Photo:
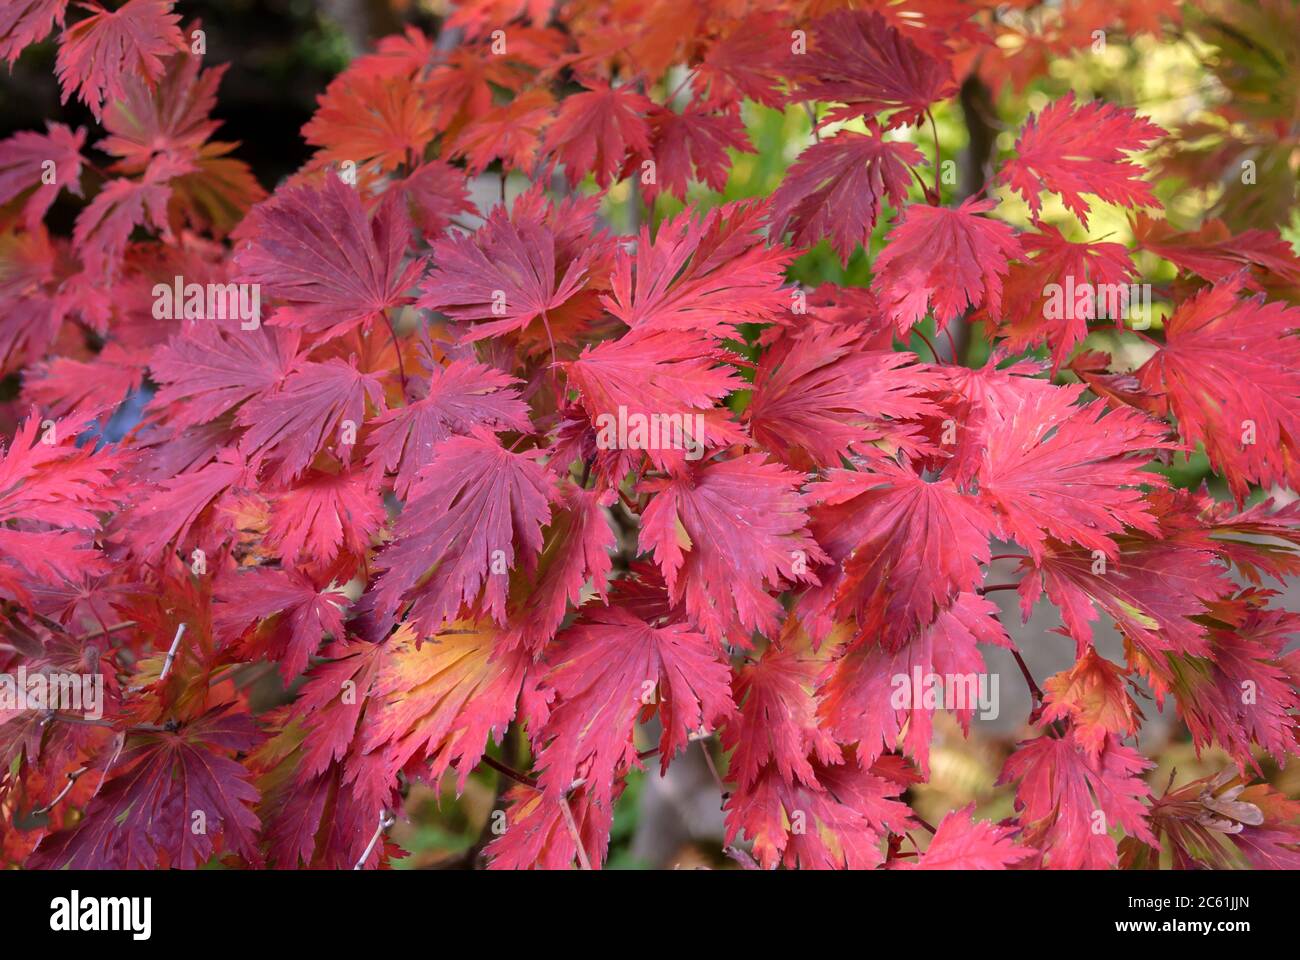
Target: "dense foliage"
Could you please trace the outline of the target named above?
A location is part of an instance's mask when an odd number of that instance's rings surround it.
[[[1300,806],[1262,777],[1297,751],[1300,617],[1279,605],[1276,590],[1300,570],[1300,427],[1300,262],[1279,230],[1293,227],[1300,106],[1300,7],[1288,0],[1254,3],[749,0],[459,3],[442,25],[388,36],[330,83],[302,134],[316,154],[269,195],[211,119],[223,73],[182,3],[7,0],[0,9],[0,59],[55,34],[61,96],[88,106],[100,131],[51,122],[0,142],[0,357],[10,385],[0,479],[0,672],[49,679],[47,702],[0,702],[0,862],[31,867],[385,866],[403,854],[388,833],[412,784],[495,776],[502,788],[469,861],[499,868],[601,866],[628,771],[704,748],[722,770],[728,851],[741,864],[766,867],[1300,867]],[[936,710],[968,727],[978,707],[953,680],[985,677],[983,645],[1015,649],[989,592],[1017,589],[1025,616],[1045,597],[1078,650],[1073,667],[1030,685],[1033,732],[1004,763],[1015,813],[998,823],[958,808],[932,827],[908,802],[928,776]],[[1182,39],[1215,85],[1210,107],[1169,130],[1135,108],[1052,87],[1015,115],[998,106],[1066,61],[1144,36]],[[1224,750],[1233,763],[1217,776],[1152,787],[1137,741],[1146,696],[1172,704],[1196,747]],[[809,138],[774,191],[719,201],[737,165],[754,161],[754,116],[808,117]],[[53,701],[59,675],[102,680],[96,715]],[[963,151],[945,151],[936,110],[967,117]],[[1092,634],[1102,616],[1123,633],[1123,660],[1102,656]],[[67,237],[45,224],[66,193],[82,201]],[[1203,195],[1210,214],[1189,224],[1171,197]],[[1186,483],[1189,456],[1208,463],[1208,484]],[[276,672],[275,697],[253,695]],[[1121,231],[1096,226],[1119,209]]]

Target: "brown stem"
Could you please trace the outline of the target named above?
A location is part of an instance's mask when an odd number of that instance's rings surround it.
[[[482,759],[486,765],[521,784],[537,789],[538,785],[536,779],[526,776],[503,762],[497,760],[489,755],[485,754]]]

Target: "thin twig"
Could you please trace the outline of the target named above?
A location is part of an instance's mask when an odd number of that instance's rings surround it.
[[[67,782],[55,798],[47,804],[36,810],[32,811],[33,816],[43,815],[51,811],[71,790],[75,784],[77,779],[85,772],[87,768],[83,766],[67,774]]]
[[[171,668],[179,646],[186,629],[186,624],[182,622],[179,626],[173,641],[163,663],[158,682],[162,682],[168,674]]]
[[[486,754],[481,759],[486,765],[521,784],[537,789],[539,785],[535,779],[527,776],[504,763]]]
[[[383,833],[387,829],[395,822],[395,817],[386,809],[382,809],[380,815],[376,829],[365,850],[354,866],[353,870],[362,870]]]
[[[137,621],[125,621],[108,625],[78,636],[77,640],[85,640],[92,639],[125,629],[128,629],[137,625]]]
[[[575,844],[580,869],[589,871],[593,868],[585,850],[567,798],[562,798],[559,802],[561,811],[567,827]]]
[[[1018,650],[1012,649],[1012,654],[1018,666],[1021,671],[1033,697],[1036,702],[1041,703],[1044,698],[1044,694],[1035,681],[1027,666]]]

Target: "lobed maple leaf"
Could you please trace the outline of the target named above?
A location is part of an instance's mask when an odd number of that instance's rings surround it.
[[[532,456],[503,449],[492,434],[478,427],[469,436],[453,436],[436,445],[427,464],[418,474],[404,509],[394,528],[395,540],[379,553],[374,565],[382,572],[370,588],[369,603],[386,615],[411,602],[407,616],[417,629],[430,633],[455,616],[462,602],[481,609],[499,624],[505,624],[508,573],[517,566],[531,569],[543,542],[541,529],[550,519],[551,484]]]
[[[1300,325],[1300,310],[1282,303],[1265,301],[1262,295],[1246,300],[1237,299],[1245,278],[1238,276],[1197,294],[1179,306],[1166,323],[1164,344],[1137,372],[1138,383],[1146,390],[1165,392],[1181,436],[1189,443],[1203,443],[1211,465],[1224,476],[1239,504],[1243,502],[1251,483],[1293,485],[1300,481],[1300,389],[1293,372],[1300,367],[1300,340],[1291,335]],[[1264,353],[1252,348],[1261,335],[1273,345]]]
[[[1113,242],[1069,242],[1054,225],[1039,223],[1040,233],[1020,235],[1025,252],[1037,254],[1011,266],[1005,284],[1002,317],[990,316],[1001,324],[1007,350],[1015,352],[1043,343],[1052,345],[1053,376],[1073,349],[1088,336],[1088,321],[1104,319],[1113,305],[1103,300],[1104,291],[1123,290],[1116,307],[1137,306],[1137,299],[1128,292],[1136,270],[1125,246]],[[1123,316],[1111,316],[1118,326],[1122,324]],[[1072,300],[1067,291],[1075,292]]]
[[[367,403],[378,405],[383,397],[377,378],[338,358],[332,358],[320,363],[300,362],[274,392],[260,394],[239,409],[237,422],[248,427],[242,439],[241,448],[254,465],[270,459],[276,463],[272,476],[281,481],[289,481],[301,475],[321,451],[332,450],[341,455],[355,441],[350,439],[365,420]]]
[[[765,245],[759,232],[765,213],[763,204],[739,202],[716,208],[699,221],[688,212],[661,223],[652,241],[648,227],[641,230],[635,255],[620,250],[611,279],[611,294],[601,300],[610,313],[631,328],[707,330],[722,335],[722,325],[772,320],[779,305],[789,301],[781,289],[784,269],[791,254],[780,247]]]
[[[986,305],[995,315],[1001,306],[1002,278],[1008,271],[1008,262],[1020,254],[1021,246],[1013,230],[1005,224],[979,216],[995,208],[996,201],[968,198],[956,209],[913,204],[906,207],[875,262],[875,285],[883,308],[902,335],[931,311],[940,330],[966,310]]]
[[[470,774],[485,752],[489,735],[498,742],[516,712],[516,707],[532,658],[524,653],[495,655],[501,632],[491,621],[454,621],[443,626],[432,636],[421,638],[406,624],[384,643],[369,694],[371,701],[360,727],[360,750],[367,754],[377,754],[391,778],[418,758],[418,774],[434,784],[450,766],[456,766],[458,789],[463,790]]]
[[[1089,647],[1083,652],[1073,666],[1044,680],[1044,707],[1042,718],[1044,723],[1068,718],[1075,737],[1083,748],[1093,754],[1099,753],[1112,733],[1121,739],[1136,735],[1142,714],[1126,688],[1124,671]]]
[[[356,191],[344,185],[337,177],[327,176],[322,187],[287,187],[255,208],[241,228],[242,243],[234,256],[239,281],[262,284],[262,297],[288,301],[273,312],[267,323],[297,328],[329,337],[336,337],[385,315],[386,309],[410,302],[404,292],[413,285],[423,265],[419,258],[404,262],[410,231],[409,218],[397,192],[386,194],[373,217],[367,217]]]
[[[286,684],[302,673],[326,634],[341,637],[343,633],[343,597],[338,590],[320,590],[308,579],[296,570],[257,569],[246,573],[229,574],[218,580],[213,589],[213,630],[218,643],[232,643],[255,622],[278,616],[278,636],[257,639],[257,647],[267,651],[269,659],[277,661]]]
[[[832,111],[826,121],[876,115],[886,110],[894,110],[885,126],[918,125],[932,103],[956,93],[950,65],[926,53],[876,11],[838,11],[815,21],[806,65],[799,64],[800,88],[809,98],[839,102],[846,105]]]
[[[389,173],[404,164],[413,166],[435,135],[433,114],[423,85],[410,76],[366,73],[354,67],[334,79],[324,93],[317,98],[318,109],[301,131],[306,142],[319,148],[314,162],[319,166],[349,162],[362,169],[373,168],[381,173]]]
[[[432,245],[432,268],[422,283],[419,305],[446,313],[458,321],[480,321],[462,335],[470,341],[525,328],[540,318],[549,332],[548,316],[557,312],[582,289],[595,252],[589,248],[568,258],[556,232],[523,200],[519,200],[509,216],[503,207],[496,207],[475,235],[442,237]]]
[[[1040,576],[1028,576],[1020,582],[1021,609],[1026,618],[1043,589],[1058,608],[1068,633],[1076,640],[1080,656],[1092,642],[1091,622],[1097,618],[1097,606],[1107,613],[1126,636],[1145,650],[1205,653],[1204,627],[1193,619],[1205,613],[1205,603],[1225,593],[1229,583],[1211,553],[1181,544],[1134,537],[1116,540],[1117,552],[1111,556],[1050,542],[1034,567]]]
[[[758,454],[749,454],[728,460],[691,467],[668,479],[647,481],[642,488],[655,494],[641,514],[640,547],[651,551],[663,574],[672,603],[683,603],[692,622],[715,642],[728,641],[749,646],[748,632],[773,630],[779,621],[780,605],[772,593],[786,583],[816,583],[811,567],[828,558],[808,531],[808,519],[797,489],[803,477]]]
[[[737,670],[732,682],[733,698],[739,710],[723,729],[721,743],[731,754],[727,776],[743,791],[750,788],[769,764],[784,782],[817,786],[813,762],[828,766],[842,762],[841,747],[818,720],[819,680],[841,645],[842,637],[835,637],[817,646],[795,616],[787,619],[780,637],[773,641],[758,659]]]
[[[1117,826],[1145,843],[1156,843],[1147,820],[1147,808],[1142,802],[1151,792],[1139,775],[1154,765],[1132,749],[1122,745],[1112,733],[1099,750],[1086,751],[1071,732],[1060,739],[1045,735],[1019,744],[1006,762],[998,783],[1018,781],[1015,805],[1023,829],[1022,842],[1041,850],[1048,869],[1099,869],[1117,865],[1117,845],[1109,831]]]
[[[728,669],[709,639],[682,622],[653,627],[621,607],[606,607],[590,612],[558,637],[548,656],[547,686],[555,691],[556,700],[538,737],[543,745],[537,758],[538,784],[545,796],[562,799],[579,776],[588,782],[594,804],[605,807],[612,801],[612,784],[621,769],[638,760],[631,734],[638,715],[653,706],[663,727],[658,748],[663,771],[692,733],[717,726],[733,712]]]
[[[1066,208],[1075,214],[1086,228],[1090,205],[1080,194],[1091,193],[1106,202],[1133,207],[1160,207],[1148,183],[1140,179],[1141,168],[1124,158],[1124,154],[1137,152],[1166,134],[1162,128],[1137,116],[1134,110],[1099,101],[1078,105],[1072,92],[1052,102],[1027,122],[1016,144],[1016,155],[1002,167],[998,180],[1023,196],[1035,221],[1042,211],[1041,191],[1058,194]]]
[[[821,141],[808,148],[788,171],[785,180],[773,195],[771,217],[773,234],[781,237],[789,228],[796,246],[809,246],[827,237],[846,264],[857,246],[866,246],[880,214],[882,200],[887,199],[896,209],[904,207],[912,167],[925,161],[922,153],[910,143],[884,140],[878,128],[872,127],[868,135],[844,130],[831,139]]]
[[[612,570],[612,553],[616,545],[616,537],[606,513],[615,498],[613,491],[589,490],[571,486],[562,490],[557,508],[553,512],[534,576],[518,578],[509,601],[509,632],[503,640],[503,646],[520,645],[536,655],[554,637],[572,605],[581,607],[587,583],[602,601],[607,601],[606,583]]]
[[[663,190],[682,200],[686,199],[688,182],[694,179],[704,183],[712,190],[721,191],[725,188],[731,163],[727,150],[753,153],[739,115],[729,112],[711,113],[689,107],[681,114],[655,104],[648,115],[651,149],[643,156],[633,155],[628,166],[641,171],[640,184],[649,203]]]
[[[628,152],[647,154],[650,149],[650,129],[645,115],[651,108],[651,102],[628,85],[616,87],[601,84],[565,98],[555,119],[550,125],[541,148],[543,155],[552,155],[564,168],[566,178],[571,187],[577,185],[587,174],[594,174],[597,185],[604,190],[616,178]]]
[[[467,435],[476,427],[529,432],[528,408],[519,398],[515,379],[499,371],[471,361],[457,360],[446,366],[431,366],[425,396],[405,406],[391,409],[372,420],[366,463],[388,472],[397,471],[393,486],[399,496],[406,498],[420,468],[427,462],[434,447],[454,434]]]
[[[77,196],[81,196],[80,178],[83,164],[81,150],[85,141],[85,128],[78,128],[75,133],[66,125],[47,122],[47,132],[43,134],[27,131],[17,133],[0,143],[0,206],[34,188],[23,205],[24,218],[28,230],[34,230],[62,190],[66,189]]]
[[[947,814],[939,824],[928,846],[915,863],[898,862],[897,869],[942,870],[950,869],[975,870],[994,870],[1007,869],[1033,856],[1033,851],[1020,846],[1012,837],[1013,829],[973,818],[974,803],[961,810]]]
[[[296,331],[276,330],[260,327],[255,330],[224,331],[216,322],[196,322],[187,331],[156,351],[150,363],[151,376],[161,387],[151,402],[154,408],[164,412],[176,427],[185,427],[216,420],[241,404],[272,391],[284,382],[293,369],[300,338]]]
[[[99,121],[104,101],[123,100],[126,96],[125,83],[128,76],[141,76],[151,83],[158,82],[164,71],[163,57],[186,48],[178,26],[180,16],[172,12],[172,0],[131,0],[115,10],[108,10],[93,0],[87,0],[81,5],[92,12],[90,16],[68,26],[61,35],[55,70],[62,88],[62,102],[66,103],[75,91]]]
[[[64,21],[69,0],[13,0],[0,11],[0,56],[12,66],[26,47],[48,36],[56,24],[61,27]]]
[[[352,574],[366,556],[374,537],[387,519],[382,498],[372,479],[363,470],[353,469],[334,473],[310,470],[291,487],[273,494],[264,542],[266,547],[277,552],[285,562],[299,564],[314,576],[341,579]]]
[[[85,810],[85,818],[76,829],[47,838],[32,859],[44,869],[115,869],[198,868],[225,849],[255,864],[260,860],[256,838],[260,823],[250,806],[259,798],[246,769],[230,755],[251,749],[261,738],[251,717],[222,705],[183,725],[179,730],[131,734],[113,766],[113,774]]]
[[[849,750],[836,766],[813,763],[818,789],[786,781],[770,766],[750,789],[734,791],[727,799],[727,844],[743,834],[753,841],[754,855],[765,870],[784,864],[787,868],[818,869],[871,869],[884,860],[880,847],[886,833],[902,833],[912,825],[909,808],[894,798],[904,790],[902,785],[879,775],[874,767],[862,767]]]
[[[828,470],[826,482],[812,486],[811,532],[836,566],[830,570],[818,570],[823,585],[805,594],[800,607],[815,634],[825,634],[831,619],[853,615],[860,635],[879,634],[882,645],[895,650],[961,594],[973,592],[984,579],[980,564],[988,562],[992,517],[978,499],[960,493],[950,479],[928,482],[905,468],[884,461],[874,473]]]
[[[1115,548],[1108,535],[1120,534],[1127,528],[1152,534],[1157,527],[1139,486],[1160,484],[1160,477],[1144,471],[1148,451],[1167,448],[1165,424],[1130,408],[1111,410],[1100,400],[1084,406],[1074,405],[1084,387],[1067,386],[1017,397],[1013,402],[987,405],[982,429],[985,437],[983,458],[978,471],[980,496],[990,505],[1005,538],[1016,540],[1038,558],[1047,536],[1114,556]]]
[[[905,645],[895,651],[870,639],[853,645],[831,665],[823,679],[818,718],[839,742],[856,742],[859,760],[872,763],[901,740],[904,751],[915,759],[921,771],[928,775],[933,713],[939,708],[951,710],[967,733],[976,710],[996,705],[997,690],[982,690],[977,679],[988,675],[977,643],[1013,648],[997,617],[997,607],[989,599],[963,592]],[[927,689],[927,678],[966,678],[959,687]]]
[[[924,394],[938,388],[938,376],[915,363],[913,354],[865,348],[861,330],[847,325],[822,329],[812,327],[782,336],[761,358],[755,376],[752,398],[745,413],[755,441],[795,468],[836,466],[854,450],[891,433],[891,420],[914,419],[939,410]]]

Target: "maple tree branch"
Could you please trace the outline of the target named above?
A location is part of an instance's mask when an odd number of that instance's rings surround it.
[[[380,813],[376,829],[364,851],[353,867],[354,870],[361,870],[384,832],[395,822],[395,818],[387,809],[383,809]]]
[[[56,796],[48,803],[37,809],[32,811],[33,816],[43,815],[52,811],[74,787],[77,780],[88,768],[84,766],[67,773],[67,782]]]
[[[398,369],[402,390],[403,403],[408,402],[407,397],[408,382],[403,360],[401,347],[398,338],[396,328],[387,310],[383,310],[383,315],[389,330],[396,354]]]
[[[981,587],[977,589],[977,593],[984,595],[993,592],[1009,590],[1019,590],[1020,583],[1001,583]]]
[[[176,634],[163,662],[158,681],[160,683],[166,678],[171,668],[178,649],[186,629],[186,624],[182,622],[178,627]]]
[[[521,784],[537,789],[538,785],[536,779],[529,777],[506,764],[484,753],[481,761],[491,768]]]
[[[936,205],[939,204],[941,196],[941,175],[942,157],[937,127],[931,110],[927,107],[926,114],[929,121],[935,145],[935,181],[934,192]]]
[[[46,721],[55,720],[76,725],[99,727],[116,731],[153,733],[168,732],[170,728],[166,726],[151,724],[138,724],[125,727],[120,727],[108,720],[83,717],[53,711],[46,713]]]
[[[934,362],[941,364],[945,362],[942,358],[932,342],[918,327],[914,327],[912,331],[915,335],[921,339],[929,349],[932,354]]]
[[[1013,648],[1011,652],[1025,680],[1036,703],[1041,704],[1044,699],[1044,694],[1035,681],[1019,651]]]
[[[92,639],[103,636],[122,630],[137,626],[137,621],[130,620],[104,626],[102,624],[100,629],[93,630],[77,637],[78,640],[85,640]]]

